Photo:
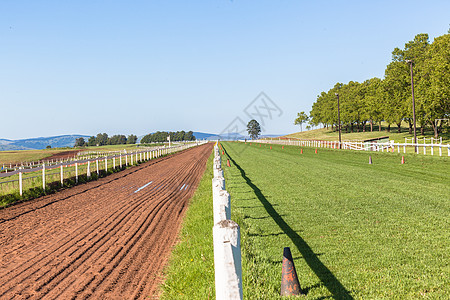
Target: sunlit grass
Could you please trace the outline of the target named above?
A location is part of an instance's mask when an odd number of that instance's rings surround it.
[[[232,200],[232,217],[241,226],[243,254],[244,294],[247,299],[277,299],[280,292],[281,263],[283,247],[291,248],[302,288],[306,294],[305,299],[323,299],[329,297],[340,299],[412,299],[421,298],[444,299],[450,292],[450,271],[448,263],[450,256],[449,196],[450,186],[449,159],[405,154],[406,164],[401,164],[401,154],[347,151],[320,149],[316,155],[313,148],[305,148],[302,155],[298,147],[273,146],[271,151],[266,145],[224,143],[224,147],[233,167],[225,169],[226,185]],[[372,155],[373,165],[368,164],[368,155]]]

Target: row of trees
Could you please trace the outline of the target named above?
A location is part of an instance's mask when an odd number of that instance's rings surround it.
[[[450,117],[450,34],[437,37],[430,45],[428,34],[417,34],[413,40],[406,43],[404,49],[395,48],[392,53],[393,57],[392,62],[386,67],[384,79],[372,78],[361,83],[352,81],[346,84],[338,83],[327,92],[322,92],[313,105],[310,115],[310,124],[315,125],[322,124],[333,127],[338,123],[337,102],[337,93],[339,97],[341,122],[347,131],[365,131],[368,124],[373,131],[373,125],[378,124],[381,131],[381,121],[387,122],[389,131],[392,124],[397,126],[397,131],[401,132],[402,121],[408,122],[411,134],[413,123],[410,62],[413,66],[416,116],[417,124],[423,133],[426,127],[433,128],[436,138]],[[303,117],[297,124],[305,122]]]
[[[137,140],[137,136],[132,134],[127,137],[124,135],[114,135],[110,137],[105,133],[98,133],[97,136],[92,136],[88,139],[87,143],[82,137],[76,139],[75,143],[75,147],[94,146],[112,145],[129,144],[136,144]]]
[[[149,143],[156,142],[160,143],[165,142],[167,141],[167,137],[170,136],[170,140],[173,141],[191,141],[196,140],[195,136],[194,136],[192,131],[184,132],[186,131],[168,132],[163,132],[157,131],[157,132],[149,134],[146,135],[142,138],[141,143]]]

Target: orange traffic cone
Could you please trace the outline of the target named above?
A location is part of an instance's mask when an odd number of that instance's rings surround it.
[[[282,271],[281,288],[281,296],[299,295],[302,294],[301,288],[298,279],[296,271],[291,252],[289,247],[285,247],[283,253]]]
[[[272,146],[270,146],[270,149],[272,149]]]
[[[284,149],[284,146],[282,146],[282,149]]]
[[[317,147],[315,150],[315,154],[317,154]]]
[[[303,149],[301,149],[301,154],[303,154]]]
[[[224,151],[222,151],[222,155],[224,155]]]
[[[229,159],[227,159],[227,166],[230,167],[231,167],[231,165]]]
[[[402,156],[401,164],[404,164],[405,162],[404,156]]]

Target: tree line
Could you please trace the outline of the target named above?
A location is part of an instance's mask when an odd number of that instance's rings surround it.
[[[158,132],[148,134],[146,135],[142,138],[141,143],[149,143],[156,142],[158,143],[167,142],[167,137],[170,136],[170,140],[173,141],[191,141],[196,140],[195,136],[194,136],[192,131],[184,132],[186,131],[169,132],[161,131],[156,131]]]
[[[74,147],[95,146],[111,145],[130,144],[136,144],[137,140],[137,136],[133,134],[131,134],[127,137],[124,135],[114,135],[110,137],[105,133],[98,133],[97,136],[90,136],[87,142],[81,137],[76,139]]]
[[[392,53],[392,61],[387,65],[383,79],[374,77],[361,83],[354,81],[346,83],[336,83],[333,88],[319,95],[313,105],[310,114],[310,124],[315,125],[322,124],[333,129],[337,127],[338,120],[337,97],[339,97],[340,105],[340,117],[341,123],[346,131],[366,131],[366,126],[370,126],[371,132],[376,124],[381,132],[381,121],[388,123],[387,131],[391,131],[391,125],[397,126],[397,131],[401,132],[402,121],[409,123],[409,132],[412,133],[413,119],[410,64],[412,64],[415,102],[416,122],[422,134],[426,128],[432,128],[436,137],[441,132],[444,124],[448,124],[450,116],[450,29],[448,34],[438,37],[430,44],[428,34],[417,34],[413,40],[406,43],[404,49],[395,48]],[[297,124],[302,124],[304,120],[297,120]]]

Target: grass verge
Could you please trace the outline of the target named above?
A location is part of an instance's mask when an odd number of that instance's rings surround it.
[[[450,293],[450,223],[448,217],[450,213],[449,195],[450,187],[449,161],[448,157],[436,158],[405,154],[406,164],[401,164],[401,154],[347,151],[319,149],[316,155],[313,148],[303,148],[303,155],[298,147],[287,147],[262,145],[235,143],[222,143],[233,166],[225,169],[226,185],[231,196],[232,218],[241,226],[243,267],[244,299],[278,299],[280,291],[281,267],[283,247],[290,247],[293,255],[302,289],[306,295],[302,299],[421,299],[445,299]],[[368,155],[372,155],[373,165],[368,164]]]
[[[211,182],[213,175],[213,153],[208,160],[206,170],[193,197],[191,198],[189,206],[184,219],[178,242],[173,251],[168,266],[163,273],[166,279],[162,286],[163,293],[161,299],[215,299],[214,276],[214,262],[212,233],[213,221],[212,189]]]

